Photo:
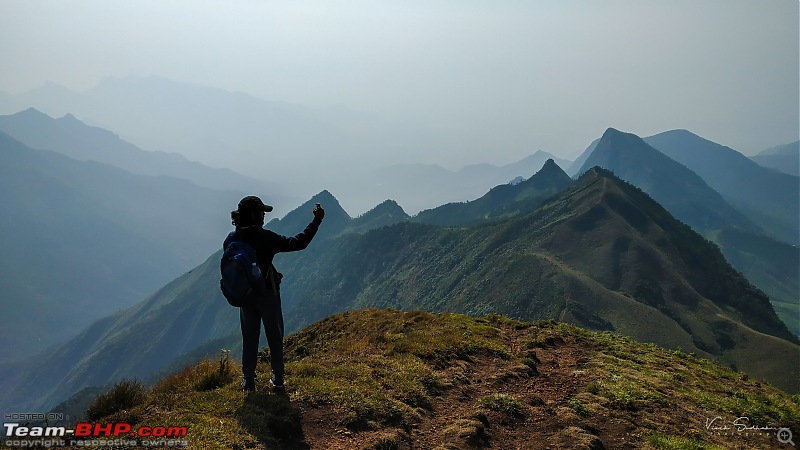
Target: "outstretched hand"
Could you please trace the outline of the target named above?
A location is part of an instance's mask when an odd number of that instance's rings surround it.
[[[321,205],[320,203],[316,203],[316,204],[312,212],[315,218],[321,220],[324,218],[324,210]]]

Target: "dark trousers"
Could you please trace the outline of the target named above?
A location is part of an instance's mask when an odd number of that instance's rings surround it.
[[[284,326],[280,296],[275,297],[271,295],[269,297],[255,306],[246,306],[240,307],[240,319],[243,343],[242,356],[242,369],[244,377],[248,378],[255,377],[255,372],[257,361],[261,324],[263,323],[268,346],[270,351],[270,362],[273,375],[281,380],[284,375],[283,346]]]

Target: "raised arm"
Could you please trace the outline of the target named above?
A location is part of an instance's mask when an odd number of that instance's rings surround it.
[[[321,223],[324,217],[324,210],[318,202],[312,211],[314,216],[313,220],[309,224],[304,231],[292,237],[282,236],[274,233],[272,247],[277,252],[289,252],[303,250],[307,247],[316,234]]]

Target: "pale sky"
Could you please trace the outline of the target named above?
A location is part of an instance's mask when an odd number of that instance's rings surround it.
[[[88,89],[105,76],[150,75],[249,93],[257,97],[315,107],[342,105],[388,118],[415,120],[462,140],[481,143],[485,153],[462,156],[460,161],[507,164],[540,149],[571,159],[609,127],[646,136],[681,127],[747,154],[798,139],[799,67],[798,0],[396,0],[319,0],[297,1],[241,0],[0,0],[0,91],[20,93],[50,81],[77,90]],[[454,155],[438,155],[441,163],[452,163]]]

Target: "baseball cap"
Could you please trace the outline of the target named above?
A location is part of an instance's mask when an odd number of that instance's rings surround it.
[[[259,211],[270,212],[274,209],[272,206],[264,204],[260,198],[256,196],[246,196],[239,202],[237,211]]]

